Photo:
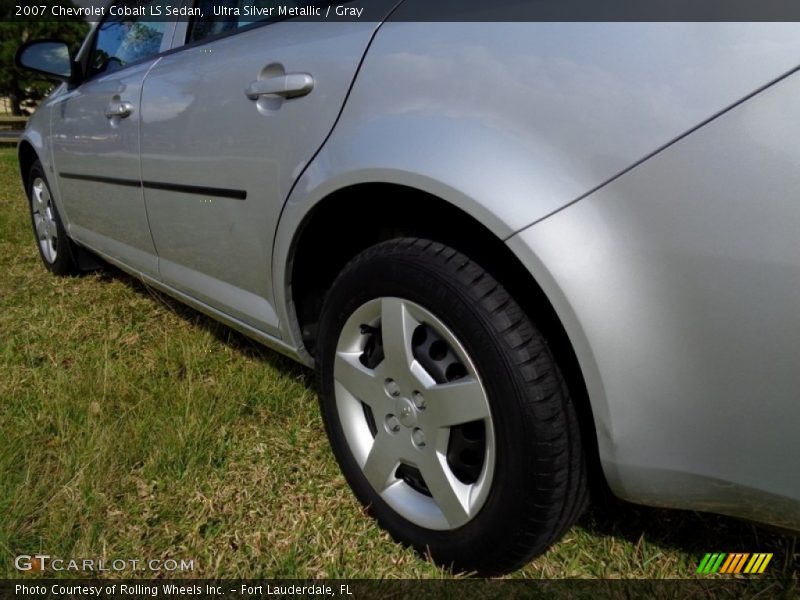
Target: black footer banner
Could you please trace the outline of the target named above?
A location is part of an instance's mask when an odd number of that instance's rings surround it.
[[[682,580],[493,580],[471,579],[441,580],[211,580],[93,580],[63,579],[57,580],[27,578],[0,581],[0,598],[22,600],[58,599],[65,600],[93,600],[102,599],[149,600],[184,599],[249,600],[287,598],[292,599],[390,600],[395,599],[434,600],[462,600],[542,598],[546,599],[651,598],[677,599],[696,598],[710,599],[727,598],[800,598],[797,580],[783,580],[759,578],[702,578]]]

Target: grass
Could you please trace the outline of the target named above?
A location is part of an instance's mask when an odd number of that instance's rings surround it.
[[[310,372],[113,269],[67,279],[51,277],[39,263],[20,186],[14,149],[0,149],[0,564],[0,575],[15,577],[13,556],[40,552],[56,557],[194,560],[194,571],[162,576],[237,577],[325,577],[438,578],[450,575],[394,542],[367,517],[352,496],[329,451],[320,417]],[[709,551],[774,551],[770,573],[796,577],[798,568],[793,540],[728,518],[687,512],[649,509],[620,503],[591,511],[549,552],[514,575],[532,578],[679,578],[692,576],[700,556]]]

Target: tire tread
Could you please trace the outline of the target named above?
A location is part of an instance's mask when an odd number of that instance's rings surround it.
[[[528,463],[524,493],[535,499],[530,501],[524,515],[514,524],[512,536],[504,538],[502,546],[472,548],[458,557],[434,556],[438,561],[452,564],[456,569],[474,571],[483,575],[493,575],[512,571],[543,552],[563,535],[581,515],[588,502],[586,467],[577,418],[566,383],[544,338],[518,303],[488,271],[459,251],[434,241],[418,238],[399,238],[375,245],[362,252],[347,265],[340,278],[374,261],[387,258],[416,265],[424,265],[424,269],[436,273],[438,279],[449,283],[452,291],[466,296],[465,300],[478,306],[485,325],[498,339],[525,413],[523,421],[533,428],[530,438],[536,440],[531,446],[535,449]]]

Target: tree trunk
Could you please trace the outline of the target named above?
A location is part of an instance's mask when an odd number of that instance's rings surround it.
[[[12,84],[9,97],[11,104],[11,111],[13,116],[23,116],[22,106],[21,105],[23,93],[20,88],[18,79],[15,76],[12,80]]]

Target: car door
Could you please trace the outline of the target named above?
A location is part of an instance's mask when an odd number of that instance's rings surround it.
[[[167,44],[168,33],[173,24],[134,17],[108,17],[95,29],[85,81],[62,96],[53,109],[51,125],[53,155],[59,189],[71,237],[150,276],[157,276],[157,258],[147,222],[140,179],[139,144],[140,109],[139,104],[142,83],[147,72],[156,61],[156,57]],[[133,3],[123,0],[113,5],[120,8]]]
[[[212,2],[199,2],[205,18],[197,19],[188,29],[187,46],[164,57],[150,71],[143,86],[141,123],[142,169],[145,199],[163,282],[248,325],[278,336],[278,320],[272,303],[271,250],[278,217],[292,185],[331,131],[377,22],[301,22],[291,19],[262,23],[227,18],[214,21]],[[254,0],[232,2],[240,8]]]

